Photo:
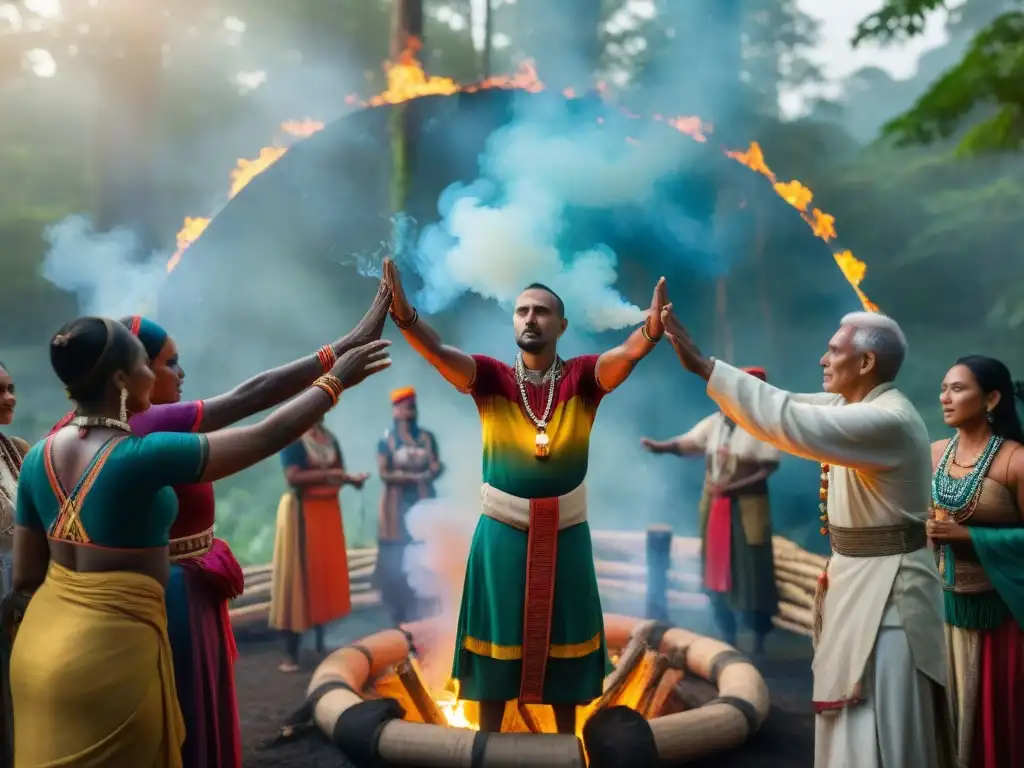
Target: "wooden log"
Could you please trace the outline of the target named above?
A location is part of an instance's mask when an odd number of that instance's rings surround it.
[[[602,560],[595,560],[595,570],[598,577],[605,577],[629,581],[644,582],[647,577],[647,568],[643,565],[621,562]],[[672,569],[667,574],[670,587],[674,586],[685,591],[689,591],[700,588],[702,578],[696,573],[688,573],[682,570]]]
[[[779,616],[775,616],[772,620],[774,626],[780,629],[800,635],[811,637],[813,633],[811,627],[792,622]]]
[[[645,715],[648,719],[665,714],[669,714],[670,705],[675,697],[676,688],[684,677],[684,670],[680,669],[669,668],[665,672],[651,698]]]
[[[772,541],[775,558],[774,574],[780,598],[779,614],[774,619],[776,626],[801,634],[809,634],[811,611],[818,578],[826,563],[824,557],[806,551],[784,537],[775,536]],[[595,569],[602,598],[612,600],[633,600],[649,597],[645,551],[647,536],[646,532],[596,531],[592,534],[596,556]],[[668,549],[672,566],[666,572],[665,603],[673,608],[698,609],[706,607],[708,598],[702,593],[699,569],[700,539],[672,535]],[[264,620],[268,612],[273,566],[265,564],[245,567],[246,592],[231,604],[232,623],[247,624]],[[371,579],[376,566],[377,548],[348,549],[349,575],[353,597],[353,608],[360,608],[379,604],[379,594],[372,588]],[[662,548],[668,544],[662,530]]]
[[[618,579],[598,578],[598,584],[602,599],[618,600],[643,598],[647,592],[643,583]],[[676,607],[693,608],[704,608],[707,604],[707,598],[705,594],[694,592],[684,592],[676,590],[668,590],[667,595],[669,604]]]
[[[811,578],[816,582],[821,573],[821,569],[809,564],[793,561],[783,561],[775,561],[775,568],[776,572],[783,572],[806,578]]]
[[[809,593],[791,584],[783,582],[776,582],[777,590],[781,599],[799,606],[809,609],[813,607],[814,599],[813,593]]]
[[[776,557],[797,560],[813,565],[822,569],[826,566],[827,558],[821,555],[809,552],[801,548],[792,542],[779,536],[773,536],[773,551]]]
[[[639,562],[643,558],[646,536],[645,532],[621,531],[593,531],[591,536],[596,559],[627,559]],[[700,557],[700,538],[673,536],[671,553],[673,564]]]
[[[801,626],[812,627],[813,617],[813,613],[811,609],[806,608],[786,602],[780,602],[778,605],[778,615],[785,620]]]
[[[813,594],[816,588],[818,577],[812,578],[808,575],[793,574],[776,567],[774,572],[776,583],[788,583],[801,590]]]
[[[234,627],[247,626],[253,626],[267,623],[269,617],[270,599],[263,601],[229,609],[229,616]],[[380,592],[375,589],[352,595],[352,606],[353,610],[375,607],[381,604]]]
[[[437,704],[431,696],[416,666],[408,658],[395,666],[395,674],[409,695],[415,706],[422,722],[434,725],[445,725],[447,721]]]

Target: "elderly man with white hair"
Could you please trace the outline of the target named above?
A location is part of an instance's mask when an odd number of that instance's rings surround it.
[[[953,766],[946,694],[942,589],[933,557],[926,545],[925,524],[929,511],[931,466],[929,440],[922,418],[894,383],[906,355],[907,343],[896,321],[881,314],[861,312],[845,315],[821,359],[824,393],[800,395],[783,391],[720,361],[703,356],[669,306],[663,314],[664,327],[684,367],[708,381],[707,392],[725,414],[753,436],[788,453],[822,463],[821,507],[822,532],[829,534],[833,553],[820,579],[815,607],[814,706],[816,714],[815,768],[927,768]]]

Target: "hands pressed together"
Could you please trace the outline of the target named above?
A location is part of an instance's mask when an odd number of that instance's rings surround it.
[[[330,373],[340,379],[346,389],[357,385],[370,376],[391,366],[391,359],[387,349],[392,342],[380,339],[389,313],[398,324],[405,322],[415,314],[405,295],[397,269],[391,259],[384,259],[383,274],[373,301],[364,316],[352,331],[339,340],[335,346],[338,358]]]
[[[647,334],[655,339],[660,338],[662,334],[666,335],[685,369],[700,376],[706,380],[710,377],[714,362],[703,355],[674,311],[672,303],[668,301],[666,280],[662,277],[656,285],[645,329]]]

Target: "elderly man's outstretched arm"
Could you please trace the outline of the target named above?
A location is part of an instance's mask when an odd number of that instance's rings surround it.
[[[901,413],[866,403],[855,403],[840,407],[802,402],[801,397],[777,388],[720,361],[715,361],[708,383],[708,393],[726,415],[755,437],[771,444],[783,451],[804,458],[859,470],[876,470],[889,468],[899,464],[905,455],[907,428]]]

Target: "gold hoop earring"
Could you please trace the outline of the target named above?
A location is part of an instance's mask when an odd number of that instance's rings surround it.
[[[128,418],[127,406],[128,392],[126,388],[122,388],[120,392],[120,404],[119,419],[123,422],[127,422]]]

